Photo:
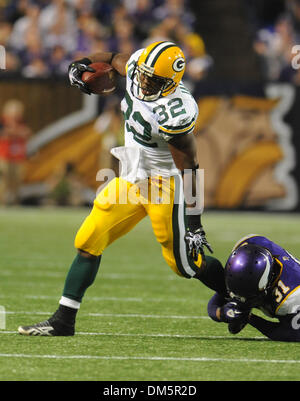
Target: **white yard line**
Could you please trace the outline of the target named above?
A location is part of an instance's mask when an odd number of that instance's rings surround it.
[[[105,332],[76,332],[76,335],[83,336],[106,336],[129,337],[143,337],[166,338],[179,338],[186,339],[184,338],[195,339],[223,339],[227,340],[233,337],[229,336],[223,336],[195,335],[177,334],[155,333],[127,333],[109,332],[111,333]],[[0,330],[0,334],[18,334],[18,331]],[[266,339],[265,337],[251,337],[251,340],[257,340]],[[245,339],[245,337],[234,337],[236,339],[240,338]]]
[[[214,362],[237,363],[256,363],[279,364],[277,363],[286,364],[299,364],[300,360],[293,360],[285,359],[287,360],[273,359],[270,360],[266,359],[236,358],[221,358],[199,357],[179,357],[157,356],[109,356],[87,355],[64,355],[30,354],[4,353],[0,353],[0,358],[18,358],[41,359],[77,359],[100,360],[135,360],[168,361],[176,361],[199,362]]]
[[[130,297],[113,297],[105,296],[101,297],[93,296],[92,297],[88,297],[87,301],[101,301],[124,302],[137,302],[142,303],[140,302],[149,303],[165,303],[167,299],[161,298],[152,298]],[[60,300],[60,295],[53,296],[43,295],[25,295],[23,298],[35,300]],[[168,297],[168,302],[172,303],[177,302],[181,303],[185,302],[185,298],[172,298]],[[197,301],[200,306],[208,303],[207,299],[198,298]],[[0,295],[0,299],[6,299],[15,298],[15,295]]]
[[[207,316],[190,316],[170,315],[163,315],[133,314],[119,314],[99,313],[90,313],[87,315],[97,317],[119,317],[124,318],[122,317],[131,318],[147,318],[166,319],[209,319],[209,317]]]
[[[95,301],[108,301],[127,302],[144,302],[144,299],[140,298],[128,297],[89,297],[88,300]],[[39,300],[48,299],[54,299],[58,300],[60,298],[57,296],[37,296],[31,295],[33,296],[28,295],[30,296],[24,296],[24,298],[29,299],[35,299]]]
[[[103,313],[88,313],[85,315],[96,317],[107,317],[130,318],[145,318],[168,319],[209,319],[209,317],[207,316],[203,316],[181,315],[162,315],[140,314],[125,314]],[[49,315],[53,314],[51,312],[29,311],[7,311],[4,313],[9,314],[15,314],[36,315]]]
[[[157,275],[149,275],[132,273],[105,273],[99,272],[98,276],[102,279],[109,280],[132,280],[155,281],[162,281],[160,280],[171,281],[178,280],[178,277],[172,274],[163,276],[161,274]],[[31,270],[27,270],[25,271],[21,271],[17,273],[19,277],[23,276],[25,277],[58,278],[66,278],[66,271],[60,272],[56,271],[52,272],[51,271]],[[16,272],[12,270],[6,270],[2,269],[0,273],[0,277],[15,277]]]

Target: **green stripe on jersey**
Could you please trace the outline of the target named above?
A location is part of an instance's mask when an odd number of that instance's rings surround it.
[[[183,93],[191,95],[191,93],[183,84],[182,82],[181,84],[180,82],[179,87]]]

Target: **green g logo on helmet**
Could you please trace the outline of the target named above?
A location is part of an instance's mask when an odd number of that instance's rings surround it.
[[[172,67],[174,70],[174,71],[178,72],[182,71],[185,67],[185,62],[184,58],[180,57],[176,59],[173,63]]]

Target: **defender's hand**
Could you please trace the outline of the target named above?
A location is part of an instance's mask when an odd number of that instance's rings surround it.
[[[197,261],[198,257],[199,254],[204,255],[204,247],[205,247],[211,252],[209,253],[213,253],[213,251],[205,236],[205,232],[202,227],[201,227],[193,231],[187,230],[185,237],[185,241],[187,245],[188,249],[188,253],[190,257],[192,257],[194,261]]]
[[[75,61],[70,64],[68,69],[69,79],[72,86],[76,86],[77,87],[83,92],[90,95],[91,93],[88,88],[88,87],[85,82],[83,82],[81,78],[84,71],[96,72],[93,68],[89,67],[90,62],[91,63],[89,59],[86,58],[81,60]]]
[[[220,310],[220,318],[222,322],[229,323],[235,322],[241,320],[249,315],[249,311],[245,311],[240,308],[237,302],[231,301],[221,307]]]
[[[232,301],[224,305],[220,309],[220,320],[223,322],[228,323],[228,329],[231,334],[237,334],[247,325],[251,309],[247,308],[242,308],[244,307],[236,302]]]

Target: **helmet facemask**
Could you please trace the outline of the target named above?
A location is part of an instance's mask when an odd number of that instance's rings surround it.
[[[136,69],[134,75],[135,79],[133,80],[133,84],[137,85],[137,94],[139,99],[145,101],[154,101],[161,97],[166,91],[170,91],[175,85],[175,82],[171,78],[167,78],[159,76],[154,73],[154,68],[148,66],[143,63],[140,65],[136,65]]]

